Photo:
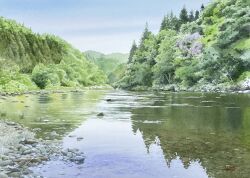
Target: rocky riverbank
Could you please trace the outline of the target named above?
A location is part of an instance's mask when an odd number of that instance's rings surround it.
[[[108,85],[104,85],[102,86],[93,86],[77,88],[62,87],[59,89],[52,89],[38,90],[28,91],[18,92],[6,91],[0,91],[0,96],[14,96],[28,94],[33,95],[46,94],[57,93],[74,92],[80,92],[88,90],[93,90],[110,89],[114,89],[110,86]]]
[[[206,93],[207,92],[226,93],[238,93],[249,94],[250,92],[250,83],[245,83],[240,85],[226,84],[219,84],[215,85],[207,83],[208,84],[201,84],[190,87],[185,87],[181,85],[175,84],[164,85],[160,86],[158,85],[151,87],[143,86],[139,86],[131,88],[127,89],[129,90],[134,91],[161,91],[180,92],[202,92]]]
[[[44,140],[35,138],[35,133],[24,127],[20,125],[13,122],[1,121],[0,119],[0,178],[17,177],[17,178],[40,177],[42,177],[33,173],[30,168],[37,165],[42,164],[50,160],[62,160],[68,162],[73,162],[76,164],[82,164],[85,158],[83,154],[76,149],[69,149],[63,150],[60,141],[56,140]]]

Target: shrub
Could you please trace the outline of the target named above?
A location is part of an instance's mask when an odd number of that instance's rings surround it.
[[[40,89],[45,89],[48,83],[49,79],[49,77],[46,71],[40,71],[38,72],[37,72],[33,74],[32,75],[32,79]]]

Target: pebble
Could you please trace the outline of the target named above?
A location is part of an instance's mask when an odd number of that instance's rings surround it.
[[[8,178],[8,176],[4,173],[0,173],[0,178]]]
[[[27,136],[28,130],[25,128],[13,122],[7,122],[0,121],[0,125],[12,132],[14,136],[11,138],[8,137],[8,139],[18,139],[14,145],[7,145],[5,149],[7,151],[3,154],[5,155],[1,155],[0,164],[0,178],[13,177],[31,177],[34,175],[32,171],[29,170],[29,167],[32,166],[42,164],[46,161],[51,160],[60,160],[71,161],[76,164],[80,164],[84,162],[85,156],[77,149],[69,149],[62,151],[60,143],[55,140],[53,142],[35,138],[33,133],[31,131],[28,137]],[[53,136],[59,135],[54,131],[50,133]],[[7,132],[2,132],[3,136],[8,136]],[[84,137],[77,137],[79,141]],[[8,172],[8,175],[4,174]]]
[[[0,167],[4,167],[9,165],[13,165],[14,164],[13,161],[9,160],[4,160],[6,161],[0,161]]]

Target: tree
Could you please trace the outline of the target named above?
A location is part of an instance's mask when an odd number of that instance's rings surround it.
[[[171,13],[166,15],[165,17],[164,15],[163,22],[162,20],[160,31],[165,30],[174,30],[179,31],[180,27],[180,23],[178,18],[173,14],[173,12],[171,12]]]
[[[144,31],[141,38],[141,44],[143,44],[143,42],[147,39],[148,39],[151,34],[151,33],[148,28],[148,23],[146,23]]]
[[[196,21],[199,17],[200,13],[197,9],[195,12],[195,19]]]
[[[190,11],[189,16],[189,21],[191,22],[195,20],[194,12],[192,11]]]
[[[168,16],[164,16],[164,17],[161,23],[160,30],[161,31],[165,29],[166,29],[167,17]]]
[[[201,6],[201,10],[202,12],[205,8],[204,4],[202,4]]]
[[[156,64],[153,68],[154,76],[154,84],[157,85],[164,85],[173,83],[174,77],[174,73],[175,69],[174,65],[175,53],[176,49],[175,48],[177,39],[176,34],[177,34],[176,31],[170,30],[164,32],[165,36],[165,38],[160,45],[159,52],[159,54],[156,59],[157,63]]]
[[[128,60],[128,63],[131,63],[134,55],[135,55],[135,53],[138,48],[135,41],[134,41],[131,48]]]
[[[184,6],[180,13],[179,19],[180,19],[181,24],[184,24],[188,22],[189,20],[189,19],[187,10]]]

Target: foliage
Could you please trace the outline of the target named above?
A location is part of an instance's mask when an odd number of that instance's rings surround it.
[[[125,75],[126,69],[126,64],[124,63],[119,65],[108,75],[108,80],[110,84],[114,84],[118,81]]]
[[[12,20],[8,20],[2,17],[0,19],[0,61],[1,65],[0,72],[0,91],[23,91],[37,89],[37,86],[42,89],[52,86],[77,86],[98,85],[106,83],[106,75],[102,72],[92,63],[86,60],[83,54],[79,51],[75,49],[68,43],[58,37],[46,34],[42,35],[34,33],[29,29],[20,24],[19,24]]]
[[[133,43],[129,54],[128,63],[131,63],[135,54],[136,50],[137,50],[137,46],[135,40]]]
[[[210,84],[215,85],[232,84],[243,78],[250,70],[250,8],[248,0],[215,0],[205,7],[201,5],[201,11],[189,12],[183,7],[178,18],[171,13],[165,16],[161,24],[160,31],[156,36],[151,33],[146,26],[138,48],[134,53],[132,60],[128,65],[124,76],[117,85],[121,87],[132,89],[141,86],[149,86],[176,85],[188,87],[199,86]]]
[[[159,54],[156,59],[157,63],[155,64],[153,68],[154,74],[154,83],[155,85],[170,84],[174,82],[174,78],[175,64],[174,66],[175,55],[176,49],[177,35],[176,31],[172,30],[167,30],[169,31],[161,31],[159,35],[160,37],[163,32],[164,34],[164,39],[161,43],[159,49]]]

